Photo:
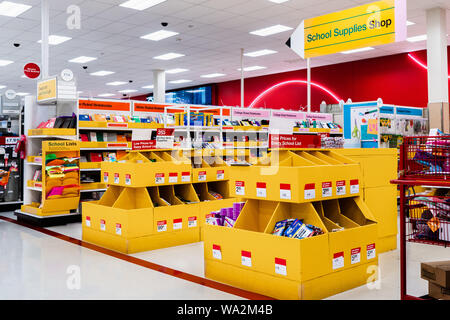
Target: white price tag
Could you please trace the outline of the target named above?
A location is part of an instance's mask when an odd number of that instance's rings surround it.
[[[257,197],[264,198],[268,197],[267,196],[267,194],[266,183],[257,183],[256,189],[257,193]]]
[[[242,265],[249,267],[252,267],[251,254],[251,252],[245,251],[241,251],[241,261]]]
[[[190,172],[183,172],[182,175],[182,182],[190,182],[191,178],[191,176]]]
[[[100,229],[103,231],[107,230],[106,229],[106,224],[105,220],[101,219],[100,222]]]
[[[287,272],[286,261],[285,259],[275,258],[275,273],[282,275],[287,276]]]
[[[216,179],[219,180],[223,180],[224,178],[224,170],[218,170],[217,172]]]
[[[118,235],[122,235],[122,228],[121,224],[117,223],[116,224],[116,234]]]
[[[155,184],[164,184],[165,182],[164,173],[159,173],[155,174]]]
[[[316,198],[315,188],[315,184],[307,184],[306,186],[305,184],[304,195],[305,200],[311,200]]]
[[[332,197],[332,182],[325,182],[323,183],[322,184],[322,197],[324,198],[328,197]]]
[[[178,230],[182,229],[182,219],[174,219],[173,222],[173,230]]]
[[[189,217],[188,220],[188,228],[197,227],[197,217]]]
[[[346,186],[345,181],[337,181],[336,184],[336,194],[339,196],[345,196],[346,194]]]
[[[198,175],[198,181],[206,181],[206,171],[200,171]]]
[[[131,185],[131,176],[130,174],[126,174],[125,177],[125,184],[127,185]]]
[[[361,263],[361,248],[355,248],[351,250],[351,264]]]
[[[367,260],[375,259],[376,257],[376,251],[375,244],[369,244],[371,245],[367,245]]]
[[[359,180],[351,180],[350,183],[350,193],[353,194],[358,194],[360,192],[359,189]]]
[[[177,183],[178,181],[178,174],[176,173],[170,173],[169,176],[169,183]]]
[[[291,185],[289,184],[281,184],[280,187],[280,199],[289,200],[291,200]]]
[[[114,182],[115,184],[119,184],[120,181],[119,178],[120,177],[118,173],[115,173],[114,176]]]
[[[217,245],[213,245],[213,256],[215,259],[222,260],[221,247]]]
[[[91,227],[91,218],[88,216],[87,215],[85,222],[85,223],[87,227]]]
[[[104,183],[108,183],[109,179],[109,175],[108,172],[104,172],[103,181]]]
[[[163,232],[167,231],[167,221],[165,220],[161,221],[158,221],[157,224],[157,232]]]
[[[344,252],[339,252],[341,253],[335,253],[333,256],[333,260],[332,262],[333,266],[333,270],[334,270],[345,267],[344,266]]]
[[[236,195],[245,196],[245,183],[242,181],[236,181],[235,186],[235,191]]]

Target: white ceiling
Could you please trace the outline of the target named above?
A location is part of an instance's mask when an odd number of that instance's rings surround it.
[[[190,70],[184,73],[167,75],[167,81],[186,79],[194,81],[187,84],[168,84],[167,89],[231,80],[240,78],[240,47],[247,52],[265,49],[277,50],[277,54],[253,58],[245,57],[245,66],[260,65],[268,69],[244,73],[246,77],[251,77],[306,68],[306,63],[284,45],[292,30],[266,37],[252,35],[248,32],[278,24],[295,28],[303,19],[359,5],[371,1],[361,0],[290,0],[281,4],[276,4],[267,0],[170,0],[143,11],[139,11],[117,6],[126,0],[50,0],[50,33],[74,38],[62,44],[50,47],[50,74],[58,74],[62,69],[69,68],[74,71],[84,96],[95,96],[102,93],[114,93],[119,97],[118,90],[131,89],[139,90],[135,95],[149,93],[143,86],[152,84],[152,70],[182,68]],[[24,65],[28,62],[40,63],[40,46],[37,42],[40,38],[40,0],[8,0],[34,6],[29,10],[16,18],[0,16],[0,59],[14,60],[13,64],[0,68],[0,85],[6,85],[7,89],[31,93],[35,92],[35,80],[21,78]],[[312,60],[312,67],[424,49],[427,45],[425,41],[413,44],[409,42],[390,44],[365,53],[347,55],[335,54]],[[417,23],[408,29],[408,37],[426,33],[425,9],[439,6],[450,10],[450,0],[408,0],[408,20]],[[68,30],[66,23],[68,16],[65,9],[73,3],[81,7],[81,30]],[[178,32],[180,35],[155,42],[139,38],[144,35],[162,29],[161,22],[169,22],[168,30]],[[77,56],[89,56],[99,58],[86,64],[89,70],[83,70],[82,65],[67,62]],[[152,58],[169,52],[182,53],[184,57],[168,61],[156,60]],[[87,73],[100,70],[114,71],[115,74],[103,77],[94,77]],[[107,86],[106,82],[134,80],[133,83],[115,87]],[[224,77],[208,79],[199,76],[213,73],[224,73]],[[12,45],[17,42],[21,44],[18,49]],[[450,31],[450,19],[448,25]]]

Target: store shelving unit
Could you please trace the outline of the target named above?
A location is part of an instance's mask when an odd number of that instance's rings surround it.
[[[450,224],[449,195],[437,196],[433,194],[423,195],[408,195],[407,190],[412,187],[421,186],[427,186],[438,189],[450,190],[450,136],[438,136],[434,137],[409,137],[405,138],[400,148],[400,164],[399,168],[400,176],[391,182],[400,186],[400,261],[401,283],[401,300],[418,300],[429,299],[429,296],[417,297],[408,294],[407,287],[407,242],[450,247]]]

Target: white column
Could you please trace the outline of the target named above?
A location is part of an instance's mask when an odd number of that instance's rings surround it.
[[[435,8],[427,10],[427,50],[428,72],[428,89],[430,128],[438,128],[448,132],[449,126],[449,104],[448,68],[447,45],[447,35],[446,10],[442,8]]]
[[[41,68],[42,78],[47,78],[49,75],[49,42],[48,44],[49,36],[49,0],[41,0],[41,60],[42,58],[41,64]]]
[[[446,10],[441,8],[434,8],[427,11],[427,44],[428,78],[429,103],[441,102],[449,102],[448,85],[448,74],[447,45]]]
[[[166,84],[165,70],[153,70],[153,87],[154,85],[153,92],[154,102],[160,103],[164,103],[166,102],[165,98]]]
[[[244,60],[243,62],[244,56],[244,50],[245,49],[241,48],[241,108],[244,108]]]
[[[310,58],[307,58],[307,112],[311,112],[311,63]]]

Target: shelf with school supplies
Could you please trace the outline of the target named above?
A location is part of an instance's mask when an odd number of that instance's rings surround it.
[[[42,162],[41,168],[35,170],[33,180],[27,180],[27,190],[40,192],[38,200],[28,204],[24,204],[16,214],[19,218],[21,214],[26,213],[41,217],[47,217],[73,214],[77,210],[80,197],[80,178],[79,161],[80,157],[79,142],[75,141],[42,141],[42,156],[36,157],[30,156],[29,160],[37,161],[40,157]]]
[[[84,142],[80,142],[80,150],[130,150],[132,146],[131,142],[86,142],[82,141]]]

